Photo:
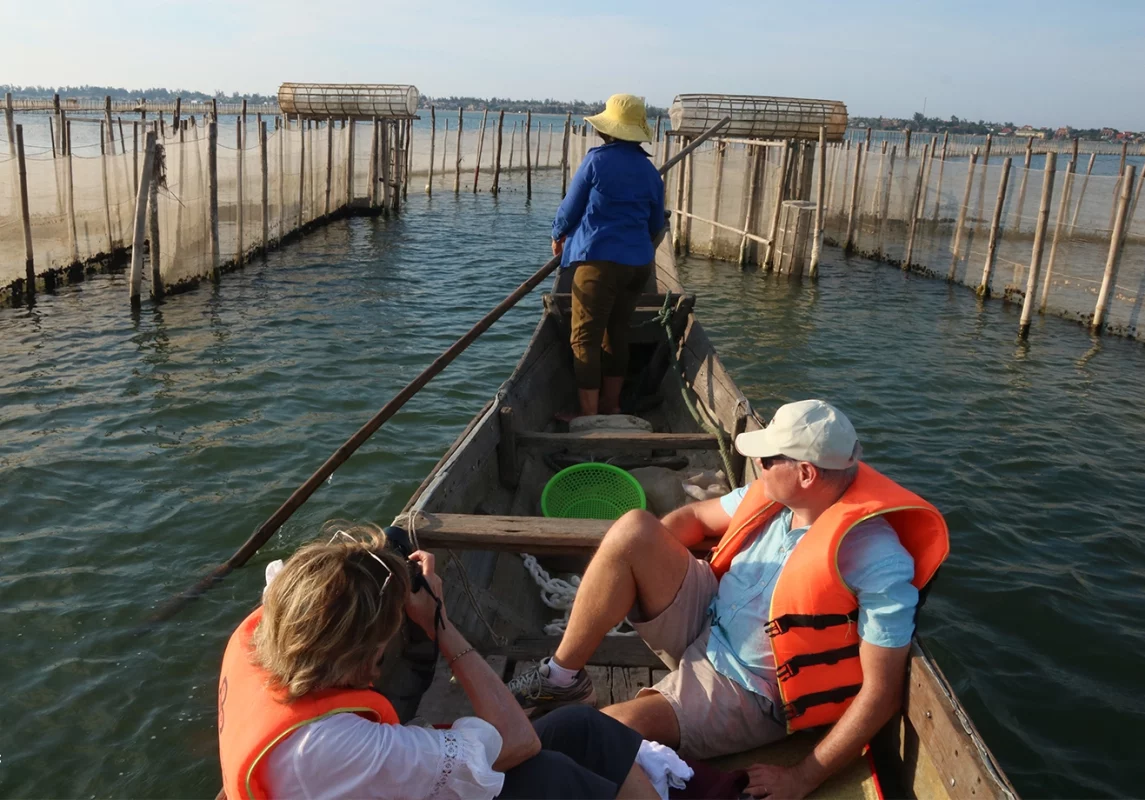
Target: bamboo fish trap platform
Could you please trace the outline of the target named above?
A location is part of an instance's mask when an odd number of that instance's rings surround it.
[[[845,104],[840,101],[745,95],[701,94],[682,94],[676,96],[669,111],[673,133],[685,136],[697,135],[725,116],[731,116],[731,122],[720,134],[725,137],[773,140],[785,139],[818,140],[821,126],[826,128],[826,141],[833,142],[842,141],[847,127],[848,115]]]
[[[410,119],[416,114],[420,95],[416,86],[395,84],[349,84],[283,83],[278,90],[279,105],[283,113],[296,117],[318,119],[362,119],[385,118]]]

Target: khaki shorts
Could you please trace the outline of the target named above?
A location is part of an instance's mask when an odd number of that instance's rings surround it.
[[[643,621],[635,607],[629,615],[629,621],[648,645],[673,670],[654,686],[638,693],[659,692],[674,709],[680,729],[680,755],[690,758],[709,758],[750,749],[786,737],[786,726],[774,718],[770,700],[749,690],[715,670],[705,654],[711,627],[707,611],[717,590],[717,581],[707,561],[694,559],[671,605],[655,618]]]

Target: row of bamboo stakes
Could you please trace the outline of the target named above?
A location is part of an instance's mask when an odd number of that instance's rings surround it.
[[[677,220],[673,238],[677,252],[689,252],[692,221],[711,225],[711,246],[719,229],[741,235],[738,263],[743,266],[750,262],[752,243],[767,247],[759,264],[766,269],[775,269],[777,235],[783,203],[793,197],[804,199],[810,195],[795,163],[799,158],[794,141],[725,140],[716,138],[710,219],[693,213],[694,174],[691,156],[681,165],[672,212]],[[1097,154],[1091,154],[1075,203],[1071,196],[1078,163],[1078,142],[1075,138],[1044,276],[1041,269],[1052,203],[1057,157],[1055,150],[1046,151],[1045,173],[1019,326],[1019,337],[1028,337],[1035,301],[1041,314],[1046,311],[1060,240],[1074,230]],[[1126,163],[1126,149],[1122,148],[1117,187],[1110,211],[1110,241],[1102,279],[1090,325],[1096,333],[1103,330],[1128,230],[1144,181],[1136,181],[1136,167]],[[937,135],[926,144],[914,178],[902,270],[911,269],[918,224],[929,216],[938,223],[944,167],[949,157],[949,134],[945,134],[940,149]],[[818,273],[828,208],[833,206],[839,162],[848,159],[852,142],[833,145],[831,196],[824,198],[829,158],[823,130],[819,132],[815,211],[808,274],[813,279]],[[732,141],[750,148],[744,190],[742,226],[736,227],[717,220],[722,197],[725,147]],[[842,245],[846,252],[853,253],[865,173],[864,160],[870,160],[871,130],[864,141],[857,144],[849,186],[845,187],[846,227]],[[948,281],[953,282],[962,259],[962,242],[980,156],[983,176],[991,154],[992,136],[988,136],[982,154],[976,149],[970,153],[968,173],[955,230]],[[868,215],[879,221],[877,256],[883,253],[883,228],[886,221],[898,146],[882,142],[874,199]],[[1006,156],[990,223],[987,253],[977,293],[989,295],[1013,158]],[[782,178],[766,232],[752,231],[752,223],[759,217],[765,161],[764,149],[782,148],[779,167]],[[1012,221],[1015,228],[1023,213],[1034,142],[1026,141],[1024,170]],[[928,216],[930,177],[936,159],[939,163],[933,210]],[[985,207],[985,176],[978,186],[977,214]],[[910,135],[903,150],[909,159]],[[811,150],[808,142],[803,149],[805,160]]]
[[[159,299],[165,293],[160,268],[160,243],[158,213],[158,190],[163,177],[159,172],[167,129],[163,116],[147,124],[145,109],[139,121],[132,121],[133,184],[137,187],[130,251],[129,298],[134,308],[140,304],[145,242],[151,266],[151,295]],[[249,253],[243,238],[244,214],[243,179],[247,126],[246,104],[244,100],[236,123],[237,177],[237,244],[234,257],[225,264],[221,262],[218,224],[217,113],[212,112],[207,123],[209,244],[212,279],[217,280],[224,265],[240,266],[245,260],[270,249],[269,182],[266,121],[257,115],[261,185],[262,232],[260,244]],[[367,209],[372,212],[397,213],[408,188],[412,157],[412,119],[387,119],[373,118]],[[354,198],[354,141],[356,126],[348,120],[326,119],[327,155],[323,220],[351,206]],[[23,126],[14,124],[11,92],[4,97],[10,153],[16,158],[25,256],[24,291],[29,303],[35,300],[36,280]],[[53,158],[65,158],[64,189],[72,264],[79,263],[72,175],[71,121],[64,109],[57,110],[58,125],[49,120]],[[333,168],[333,132],[336,124],[349,128],[345,196],[340,202],[332,198]],[[109,96],[105,101],[105,118],[100,121],[100,155],[115,154],[116,143]],[[281,238],[304,227],[305,168],[300,169],[297,225],[290,229],[283,219]],[[114,253],[106,161],[103,166],[103,186],[108,256]],[[177,100],[171,124],[181,144],[189,127],[197,125],[194,116],[182,118]],[[299,130],[311,131],[322,121],[294,119]],[[123,119],[118,119],[121,154],[128,153]],[[290,117],[274,117],[275,129],[292,130]],[[306,135],[301,138],[300,164],[305,165]],[[279,172],[285,173],[284,164],[279,163]],[[140,131],[145,139],[140,149]]]

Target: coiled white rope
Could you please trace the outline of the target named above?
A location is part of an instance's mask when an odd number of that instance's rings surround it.
[[[563,611],[563,615],[543,627],[545,635],[556,636],[563,635],[567,627],[571,610],[580,584],[580,576],[572,576],[569,581],[551,577],[534,556],[522,552],[521,557],[526,568],[541,590],[541,598],[545,605],[555,610]],[[625,620],[611,630],[607,635],[620,636],[637,636],[637,632],[631,628]],[[629,630],[621,630],[627,626]]]

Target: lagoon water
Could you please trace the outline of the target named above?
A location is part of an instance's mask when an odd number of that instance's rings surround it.
[[[222,280],[130,314],[123,275],[99,276],[41,298],[34,309],[0,309],[0,689],[0,796],[212,796],[219,786],[215,726],[217,667],[226,637],[257,598],[265,563],[288,554],[330,516],[390,520],[449,443],[511,371],[539,314],[539,292],[513,310],[342,467],[252,562],[166,625],[140,633],[137,627],[157,605],[223,559],[365,419],[543,261],[560,185],[550,173],[526,202],[519,177],[501,196],[412,192],[401,218],[339,221]],[[1139,795],[1140,743],[1145,711],[1138,654],[1144,650],[1145,478],[1140,458],[1145,422],[1140,396],[1145,350],[1132,340],[1094,339],[1063,319],[1038,320],[1028,345],[1016,343],[1017,311],[998,302],[979,303],[971,292],[828,251],[819,283],[801,286],[719,262],[685,261],[680,272],[727,366],[761,414],[788,400],[821,395],[839,404],[857,424],[869,461],[936,502],[950,520],[954,549],[923,615],[923,633],[979,728],[1021,793],[1030,797]]]

